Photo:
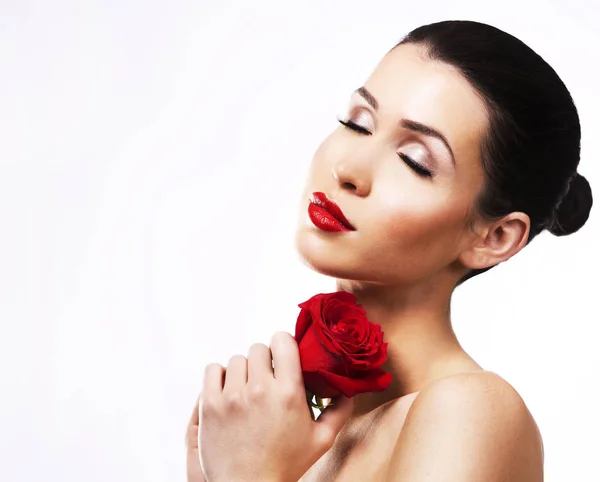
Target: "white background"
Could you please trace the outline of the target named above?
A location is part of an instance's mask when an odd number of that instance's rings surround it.
[[[253,341],[268,343],[275,330],[293,331],[300,301],[335,288],[333,280],[313,273],[300,262],[293,247],[296,209],[307,168],[317,145],[337,126],[336,115],[382,57],[405,33],[420,25],[446,19],[471,19],[493,24],[523,39],[556,69],[570,89],[580,112],[583,133],[581,170],[600,197],[600,109],[598,56],[600,7],[597,1],[541,2],[430,1],[426,2],[282,1],[45,1],[0,1],[0,341],[0,479],[8,481],[181,481],[185,479],[184,432],[208,362],[226,363],[233,353],[245,354]],[[545,232],[514,259],[460,287],[453,298],[453,320],[464,347],[486,368],[502,375],[518,389],[536,418],[545,439],[547,482],[599,480],[597,435],[600,430],[598,378],[598,252],[600,208],[596,206],[587,225],[572,237],[556,238]]]

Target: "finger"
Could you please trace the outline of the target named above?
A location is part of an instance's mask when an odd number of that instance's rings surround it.
[[[234,391],[240,391],[247,385],[247,361],[246,357],[240,354],[236,354],[230,358],[226,371],[225,378],[225,384],[223,390],[224,393],[228,393]]]
[[[196,401],[193,412],[192,412],[189,423],[188,424],[189,426],[198,425],[199,423],[199,407],[202,400],[202,393],[200,393],[200,394]]]
[[[197,448],[197,441],[199,425],[200,422],[199,417],[199,413],[200,405],[202,402],[202,392],[197,399],[187,427],[186,434],[186,448]]]
[[[270,349],[271,350],[274,368],[274,374],[275,378],[292,384],[297,387],[304,387],[298,344],[292,335],[284,331],[278,331],[272,336]]]
[[[221,365],[217,363],[211,363],[205,367],[205,372],[203,384],[203,390],[202,392],[205,399],[210,397],[222,395],[222,393],[225,377],[225,368]]]
[[[334,444],[336,436],[342,429],[352,414],[354,406],[354,399],[345,397],[343,394],[334,399],[332,404],[327,406],[319,416],[316,422],[316,427],[317,437],[326,451]]]
[[[266,378],[272,379],[274,375],[272,354],[270,348],[264,344],[260,343],[255,343],[250,348],[248,354],[248,382],[259,381],[263,380]]]

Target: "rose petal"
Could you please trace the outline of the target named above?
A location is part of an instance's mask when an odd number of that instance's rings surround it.
[[[295,339],[297,343],[300,343],[306,332],[309,328],[312,322],[312,319],[309,312],[303,309],[299,313],[296,323],[295,328]]]
[[[301,309],[296,325],[296,340],[299,345],[302,369],[307,389],[322,398],[332,398],[340,393],[350,396],[358,393],[383,390],[388,386],[392,377],[379,368],[387,360],[387,343],[383,343],[383,332],[381,326],[368,320],[365,310],[361,305],[356,304],[356,297],[350,293],[341,291],[335,293],[319,294],[298,305]]]
[[[299,344],[299,351],[302,370],[310,372],[322,369],[339,373],[346,373],[347,369],[341,359],[340,355],[332,353],[324,347],[313,325],[306,332],[302,340]]]

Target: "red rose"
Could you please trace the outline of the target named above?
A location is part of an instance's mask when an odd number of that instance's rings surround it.
[[[383,343],[383,332],[380,325],[370,322],[363,308],[356,304],[357,298],[349,292],[339,291],[334,293],[318,294],[298,305],[301,309],[295,328],[295,338],[298,343],[302,369],[306,390],[321,398],[333,398],[341,394],[349,398],[359,393],[385,390],[391,382],[391,375],[380,368],[387,358],[387,343]]]

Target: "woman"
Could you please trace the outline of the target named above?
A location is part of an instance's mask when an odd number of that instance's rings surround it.
[[[372,321],[382,325],[388,345],[388,360],[383,367],[394,379],[386,391],[358,394],[335,435],[316,461],[300,470],[301,480],[378,481],[542,481],[544,448],[535,422],[519,394],[499,376],[484,369],[463,350],[452,329],[449,302],[456,286],[514,256],[545,228],[557,236],[574,233],[586,222],[593,202],[589,184],[577,171],[580,149],[580,129],[577,111],[569,93],[553,69],[521,41],[491,26],[469,21],[446,21],[415,29],[384,56],[364,85],[353,94],[341,126],[326,138],[314,156],[303,196],[296,240],[300,255],[312,269],[337,279],[337,289],[354,293]],[[188,481],[203,481],[198,459],[197,432],[199,399],[188,429]],[[236,355],[225,369],[212,363],[206,374],[212,381],[246,371],[246,357]],[[329,215],[310,206],[323,203]],[[269,347],[252,347],[265,355]],[[331,211],[335,203],[343,213]]]

